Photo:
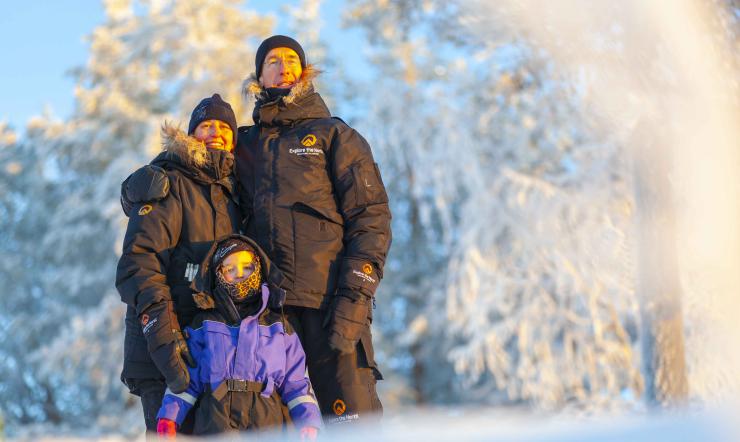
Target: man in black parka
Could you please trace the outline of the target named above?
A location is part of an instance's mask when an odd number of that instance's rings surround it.
[[[299,335],[306,354],[309,372],[326,424],[359,421],[382,412],[375,385],[382,377],[375,362],[370,327],[374,294],[380,281],[391,240],[390,214],[386,192],[369,146],[361,135],[341,120],[332,116],[311,82],[317,71],[307,63],[303,48],[293,38],[277,35],[264,40],[257,51],[255,72],[245,83],[245,90],[257,98],[253,116],[255,125],[239,128],[235,153],[239,197],[245,218],[243,228],[245,234],[255,239],[286,277],[286,314]],[[140,170],[134,174],[143,184],[139,192],[124,193],[123,200],[140,201],[156,197],[167,190],[152,184],[158,179]]]
[[[386,192],[369,146],[361,135],[338,118],[333,118],[319,94],[315,92],[311,81],[317,72],[307,61],[302,47],[290,37],[276,35],[265,40],[256,53],[256,73],[246,81],[245,88],[258,98],[253,113],[254,126],[240,127],[235,152],[241,199],[247,208],[246,234],[255,239],[282,271],[288,280],[286,313],[298,332],[306,352],[309,372],[327,424],[362,420],[363,415],[383,411],[374,386],[382,378],[374,360],[370,328],[373,298],[381,277],[391,239],[390,214]]]

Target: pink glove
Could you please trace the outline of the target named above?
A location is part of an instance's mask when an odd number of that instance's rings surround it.
[[[158,420],[157,429],[157,434],[159,439],[176,439],[176,423],[168,419],[162,418]]]
[[[302,442],[307,441],[315,441],[317,438],[318,433],[318,429],[314,427],[303,427],[300,431],[300,439]]]

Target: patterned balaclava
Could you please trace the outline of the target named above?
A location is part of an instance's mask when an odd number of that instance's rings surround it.
[[[229,295],[235,304],[253,303],[255,299],[259,300],[261,296],[254,296],[259,294],[262,281],[261,263],[259,256],[251,246],[243,240],[236,238],[230,238],[219,244],[213,259],[213,265],[216,275],[216,284],[224,289]],[[252,272],[248,278],[240,282],[228,282],[222,274],[222,264],[227,257],[240,252],[245,252],[250,254],[252,258],[251,266]]]
[[[240,282],[233,283],[226,281],[219,268],[216,273],[217,275],[217,284],[224,288],[235,303],[239,303],[247,298],[251,297],[260,292],[261,282],[261,274],[259,257],[255,255],[255,258],[253,262],[254,269],[247,279]]]

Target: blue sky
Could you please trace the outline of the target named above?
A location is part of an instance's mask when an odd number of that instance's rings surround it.
[[[0,72],[0,121],[7,122],[18,131],[22,133],[28,119],[43,112],[47,106],[56,117],[63,119],[69,116],[74,106],[74,80],[69,73],[70,69],[85,64],[88,54],[88,46],[84,38],[105,19],[102,3],[96,0],[64,0],[44,1],[34,0],[16,1],[0,0],[0,51],[5,61]],[[327,0],[322,6],[324,28],[322,37],[337,46],[359,43],[360,35],[356,32],[348,33],[339,29],[341,0]],[[254,0],[246,2],[247,8],[280,15],[282,5],[290,5],[296,2],[279,2],[272,0]],[[361,58],[361,51],[341,51],[351,56]],[[278,27],[276,32],[286,32]],[[341,32],[342,38],[336,38]]]
[[[0,16],[0,51],[5,61],[0,72],[0,121],[6,121],[17,129],[22,129],[31,116],[40,114],[48,104],[56,116],[67,117],[73,106],[73,93],[74,81],[67,73],[70,68],[84,64],[87,56],[87,45],[83,40],[105,16],[100,2],[87,0],[63,0],[47,1],[27,0],[22,2],[2,0],[0,4],[3,12]]]

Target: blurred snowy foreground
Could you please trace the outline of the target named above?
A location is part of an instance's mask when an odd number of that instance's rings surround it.
[[[740,407],[714,411],[651,414],[591,417],[578,417],[562,415],[542,415],[518,413],[502,409],[465,409],[461,408],[413,409],[385,417],[382,427],[357,425],[334,429],[331,434],[323,433],[319,440],[328,442],[375,441],[582,441],[627,441],[631,442],[652,441],[740,441]],[[131,437],[85,434],[83,429],[79,436],[68,433],[64,435],[57,434],[49,427],[46,434],[40,434],[41,427],[37,427],[31,434],[18,435],[13,440],[104,440],[109,441],[132,440]],[[242,435],[208,439],[217,441],[235,440],[288,441],[298,439],[292,435],[246,433]],[[179,435],[177,440],[197,440]],[[136,440],[145,440],[143,433],[137,436]]]

